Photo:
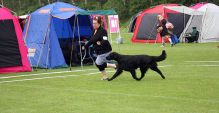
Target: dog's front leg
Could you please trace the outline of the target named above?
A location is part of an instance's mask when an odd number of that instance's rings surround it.
[[[111,81],[120,75],[123,71],[121,69],[117,69],[116,73],[109,79],[107,80],[110,81]]]

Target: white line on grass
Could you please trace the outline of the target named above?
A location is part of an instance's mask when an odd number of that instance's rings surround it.
[[[88,69],[86,70],[81,70],[67,71],[56,72],[44,73],[31,74],[19,75],[14,76],[0,77],[0,79],[13,78],[21,77],[30,76],[45,75],[56,74],[63,73],[76,72],[85,71],[94,70],[98,70],[96,69]],[[62,78],[72,76],[81,76],[79,75],[72,75],[74,74],[70,75],[57,76],[45,77],[41,77],[29,79],[14,80],[6,81],[1,81],[0,84],[3,83],[8,83],[12,82],[25,81],[38,80],[43,79],[58,78]],[[162,66],[158,66],[161,67],[169,67],[173,65],[164,65]],[[88,73],[88,75],[97,74],[97,73]],[[107,71],[110,72],[114,72],[112,71]],[[97,72],[99,73],[101,72]]]
[[[0,77],[0,79],[13,78],[23,77],[27,76],[31,76],[44,75],[57,74],[64,73],[77,72],[85,71],[94,70],[98,70],[96,69],[86,69],[84,70],[80,70],[66,71],[53,72],[43,73],[30,74],[18,75],[14,76],[10,76]]]
[[[96,69],[86,69],[84,70],[80,70],[66,71],[53,72],[43,73],[30,74],[18,75],[12,76],[8,76],[0,77],[0,79],[14,78],[25,77],[33,76],[42,75],[47,75],[56,74],[65,73],[76,72],[87,71],[94,70],[98,70]],[[157,66],[160,67],[169,67],[173,65],[164,65],[162,66]]]
[[[207,63],[211,63],[218,62],[219,64],[219,61],[183,61],[186,62],[194,62]]]
[[[72,75],[67,75],[57,76],[43,77],[34,78],[28,79],[12,80],[8,81],[1,81],[0,84],[5,83],[19,82],[24,81],[28,81],[39,80],[46,79],[59,78],[63,78],[77,76],[83,76],[81,75],[76,75],[70,74]],[[91,75],[100,73],[101,72],[97,72],[93,73],[83,74],[84,75]],[[108,71],[110,73],[115,71]]]
[[[219,103],[219,101],[217,100],[200,99],[187,98],[179,97],[169,96],[155,95],[151,96],[149,95],[137,94],[129,93],[113,92],[98,91],[96,90],[86,90],[76,89],[72,89],[72,90],[80,92],[93,93],[106,94],[117,95],[128,96],[143,97],[148,97],[159,98],[175,100],[191,101],[205,102],[218,103]]]
[[[68,89],[64,89],[62,90],[70,91],[86,93],[89,94],[87,93],[92,93],[104,95],[111,95],[122,96],[135,97],[139,97],[158,98],[171,100],[184,101],[196,102],[201,103],[199,102],[206,103],[206,102],[211,103],[218,104],[219,102],[217,98],[216,100],[210,99],[204,99],[200,98],[200,99],[195,98],[179,97],[170,96],[158,95],[152,95],[138,94],[130,93],[114,92],[103,91],[95,90],[79,89],[74,89],[66,88]],[[49,90],[56,90],[60,88],[52,87],[43,87],[36,85],[38,86],[22,85],[18,84],[14,85],[10,84],[6,84],[9,86],[22,87],[29,88],[34,89],[32,88],[43,89],[41,88]]]
[[[218,67],[219,65],[189,65],[187,66],[198,67]]]
[[[170,67],[174,65],[164,65],[162,66],[157,66],[160,67]]]

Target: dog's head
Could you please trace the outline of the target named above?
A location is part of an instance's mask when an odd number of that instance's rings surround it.
[[[116,53],[117,52],[113,52],[109,54],[106,58],[108,60],[116,60],[116,62],[119,58],[120,54]]]

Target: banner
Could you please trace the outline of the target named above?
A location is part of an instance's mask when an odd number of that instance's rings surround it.
[[[118,15],[109,15],[108,18],[110,30],[110,33],[119,33],[120,28],[119,27],[119,20]]]

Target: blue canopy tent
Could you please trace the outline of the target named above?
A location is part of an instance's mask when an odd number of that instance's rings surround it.
[[[41,8],[30,14],[27,22],[26,22],[23,34],[23,37],[28,48],[28,56],[31,63],[32,67],[49,68],[54,68],[67,66],[67,63],[64,57],[63,52],[61,48],[61,46],[65,46],[65,43],[60,43],[60,40],[65,39],[70,39],[70,41],[76,40],[80,41],[82,36],[83,37],[90,38],[91,35],[93,30],[91,18],[89,15],[77,15],[76,11],[77,12],[82,12],[86,10],[84,10],[72,5],[66,3],[60,2],[55,2],[55,3],[47,5]],[[72,54],[72,49],[71,51],[71,56]],[[72,45],[74,44],[70,44],[70,46]],[[72,58],[70,61],[71,62]]]

